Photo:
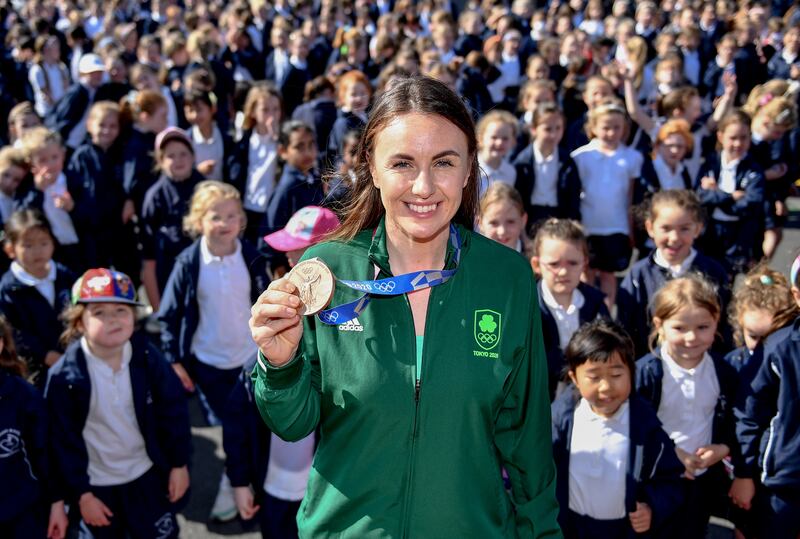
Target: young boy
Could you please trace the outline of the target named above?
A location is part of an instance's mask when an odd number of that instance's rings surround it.
[[[32,180],[24,183],[15,194],[15,210],[24,209],[37,209],[43,212],[49,222],[58,246],[54,257],[75,272],[81,271],[83,264],[79,238],[71,214],[75,205],[69,189],[75,186],[75,179],[72,175],[68,178],[64,171],[64,165],[66,153],[60,134],[43,127],[39,127],[27,132],[23,139],[23,151],[30,168]]]
[[[557,470],[556,494],[560,507],[559,522],[566,538],[599,537],[621,539],[647,532],[656,536],[664,535],[668,521],[683,500],[680,478],[683,467],[676,455],[672,443],[650,405],[632,391],[635,368],[632,342],[621,327],[612,322],[602,319],[583,325],[572,337],[565,353],[570,377],[574,386],[561,394],[552,405],[554,458]]]

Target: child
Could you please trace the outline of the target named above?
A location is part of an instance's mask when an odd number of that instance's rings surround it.
[[[733,410],[739,383],[735,370],[720,357],[710,355],[709,350],[714,340],[721,313],[715,286],[700,277],[682,277],[669,281],[654,297],[652,307],[654,329],[651,338],[659,347],[637,361],[636,388],[639,394],[651,403],[669,436],[675,443],[677,456],[685,466],[684,481],[686,499],[672,537],[705,537],[710,515],[723,503],[728,481],[722,459],[737,451]]]
[[[8,120],[8,142],[16,148],[21,149],[22,141],[23,136],[31,129],[42,125],[41,119],[30,102],[24,101],[14,106],[9,113]]]
[[[575,116],[568,125],[564,139],[564,143],[567,150],[571,151],[585,145],[589,142],[586,131],[587,122],[589,113],[596,107],[614,97],[614,90],[610,82],[602,76],[594,75],[587,79],[579,99],[569,103],[564,98],[564,112],[573,114],[581,109],[586,112]]]
[[[651,197],[654,192],[672,189],[693,189],[693,180],[684,161],[685,156],[693,154],[694,148],[694,138],[691,132],[689,123],[685,120],[677,118],[666,121],[658,130],[654,143],[652,159],[645,159],[642,170],[641,181],[637,183],[634,197],[635,203],[640,203]]]
[[[69,300],[69,290],[75,278],[74,274],[64,266],[53,260],[54,243],[48,222],[41,213],[35,210],[23,210],[13,214],[5,226],[4,251],[13,261],[10,268],[0,280],[0,309],[15,331],[15,337],[20,355],[27,359],[30,377],[38,387],[44,386],[47,371],[61,356],[63,349],[59,342],[62,325],[58,317]]]
[[[630,333],[638,355],[644,355],[649,351],[648,340],[651,330],[649,322],[651,317],[648,311],[651,301],[659,290],[669,280],[695,273],[701,274],[713,282],[718,288],[723,305],[727,305],[729,297],[729,279],[723,267],[717,262],[695,249],[694,243],[702,231],[704,219],[703,211],[696,194],[685,190],[668,190],[655,193],[650,202],[645,224],[646,230],[655,247],[649,255],[635,263],[622,281],[617,299],[617,318]]]
[[[284,164],[281,178],[270,200],[265,218],[264,228],[271,233],[284,227],[291,216],[302,207],[319,204],[324,200],[323,186],[314,168],[316,163],[317,151],[314,135],[310,127],[302,122],[291,121],[284,124],[281,129],[278,149],[279,155]],[[273,271],[280,265],[277,261]]]
[[[532,226],[541,220],[553,217],[580,220],[580,199],[582,188],[576,165],[571,156],[560,145],[564,131],[565,121],[563,113],[553,102],[539,106],[533,113],[530,125],[530,130],[532,142],[518,155],[514,162],[518,179],[517,188],[520,192],[528,217],[528,223]]]
[[[632,252],[632,225],[630,217],[634,181],[640,177],[643,159],[642,155],[624,144],[628,127],[628,119],[624,107],[615,101],[610,101],[591,109],[589,116],[589,129],[594,139],[590,143],[574,151],[571,155],[577,166],[583,189],[581,204],[582,222],[588,235],[589,253],[589,283],[593,282],[594,273],[598,277],[600,288],[606,295],[607,306],[615,304],[617,285],[614,273],[628,267]]]
[[[524,210],[522,199],[514,187],[504,182],[495,182],[490,185],[480,200],[480,214],[478,228],[481,234],[498,242],[528,257],[529,241],[525,232],[528,217]]]
[[[797,75],[792,76],[792,67],[797,65],[798,59],[800,55],[800,25],[796,22],[792,25],[785,29],[782,40],[783,42],[783,49],[771,57],[768,63],[768,68],[770,79],[784,79],[797,78]]]
[[[735,462],[735,478],[730,493],[733,503],[745,510],[756,511],[758,537],[790,539],[800,534],[800,505],[797,501],[800,484],[798,477],[798,435],[797,422],[799,418],[797,389],[800,385],[799,371],[796,366],[800,355],[800,319],[796,319],[793,323],[771,335],[763,349],[763,359],[750,386],[741,410],[737,412],[737,435],[741,450],[741,462]],[[793,262],[791,275],[792,293],[796,302],[800,297],[798,290],[798,273],[800,269],[800,256]],[[754,499],[758,487],[758,498]]]
[[[222,418],[226,400],[244,364],[252,359],[255,353],[248,326],[251,306],[268,285],[264,259],[252,245],[238,239],[245,225],[245,217],[238,191],[229,184],[208,180],[197,184],[183,226],[184,232],[197,240],[177,257],[163,296],[158,316],[162,326],[161,336],[162,348],[167,361],[172,364],[186,391],[193,391],[196,381],[215,418]],[[225,518],[225,512],[216,507],[212,511],[212,517]],[[230,484],[224,481],[219,492],[230,491]]]
[[[350,130],[362,130],[368,120],[366,112],[372,98],[372,87],[366,75],[359,71],[348,71],[337,80],[337,104],[339,108],[339,115],[332,128],[327,145],[328,151],[325,167],[335,167],[341,155],[343,148],[343,137]]]
[[[285,442],[267,429],[256,407],[250,375],[253,365],[247,365],[228,399],[227,412],[223,417],[223,444],[226,454],[226,473],[233,485],[237,509],[242,519],[249,520],[260,510],[260,524],[263,537],[297,537],[295,517],[303,497],[318,436],[315,432],[296,442]],[[307,248],[321,241],[339,226],[339,221],[331,211],[325,208],[310,206],[301,209],[293,215],[286,227],[264,238],[274,250],[285,252],[290,266],[294,266]],[[363,329],[356,319],[338,327],[342,331],[356,331]]]
[[[16,190],[25,178],[29,171],[29,168],[23,152],[10,146],[7,146],[0,149],[0,221],[4,223],[8,221],[14,209],[14,201]]]
[[[196,185],[204,178],[193,166],[194,156],[192,144],[184,132],[176,128],[167,128],[156,136],[155,147],[156,159],[161,175],[156,183],[148,190],[143,203],[142,213],[143,235],[142,239],[143,273],[143,280],[149,301],[155,312],[159,309],[161,294],[164,289],[176,258],[192,241],[182,233],[182,221],[189,209],[190,201]]]
[[[167,108],[167,125],[163,127],[176,127],[185,124],[185,119],[182,111],[179,111],[175,103],[176,99],[172,92],[167,86],[163,86],[158,77],[157,64],[137,63],[132,66],[130,70],[130,81],[135,90],[139,92],[147,90],[159,93],[164,97]],[[150,37],[150,35],[144,37]]]
[[[242,194],[242,199],[247,221],[244,237],[254,245],[263,234],[260,228],[263,222],[269,200],[276,187],[276,175],[278,160],[278,138],[282,116],[282,105],[281,96],[274,86],[267,84],[261,84],[252,87],[248,92],[244,107],[243,135],[238,143],[238,160],[240,167],[240,178],[231,178],[231,183],[237,186]]]
[[[143,336],[134,334],[137,301],[133,284],[126,275],[102,268],[88,270],[75,284],[72,291],[72,304],[64,313],[66,329],[61,339],[69,344],[65,355],[51,374],[46,392],[52,435],[57,442],[53,448],[68,497],[75,501],[83,523],[96,539],[121,537],[129,534],[135,537],[179,537],[174,505],[183,497],[189,486],[188,463],[191,439],[188,411],[180,382],[156,348]]]
[[[46,524],[45,502],[56,494],[48,483],[47,428],[45,405],[40,393],[25,381],[26,365],[17,355],[12,336],[12,328],[4,317],[0,316],[0,443],[3,457],[0,461],[0,473],[7,487],[0,503],[0,534],[4,537],[48,537],[56,539],[64,539],[66,532],[67,522],[63,501],[57,501],[52,504],[50,523]]]
[[[594,288],[580,281],[581,274],[586,266],[588,258],[588,247],[583,231],[578,222],[551,218],[544,222],[537,231],[533,244],[532,265],[536,274],[540,276],[538,287],[539,306],[542,318],[542,328],[548,365],[550,398],[554,398],[564,373],[564,362],[563,353],[570,339],[580,326],[597,318],[610,317],[603,294]]]
[[[34,93],[36,111],[40,117],[44,117],[48,114],[52,107],[64,94],[70,83],[70,77],[67,67],[60,59],[61,49],[59,39],[53,35],[40,35],[36,41],[34,62],[29,71],[29,81]]]
[[[91,107],[87,121],[87,130],[90,136],[90,141],[80,146],[72,155],[68,170],[76,179],[71,194],[75,202],[74,220],[79,236],[84,239],[85,264],[89,267],[118,265],[117,261],[123,258],[115,255],[131,249],[131,245],[120,245],[124,224],[133,217],[133,202],[126,199],[122,183],[122,166],[120,147],[116,144],[120,130],[120,112],[118,104],[102,100]]]
[[[764,170],[765,182],[765,210],[764,237],[762,248],[764,256],[768,259],[772,258],[781,240],[783,226],[788,212],[785,203],[793,182],[798,178],[798,167],[795,148],[792,148],[789,132],[795,128],[797,123],[797,100],[782,96],[774,97],[768,93],[758,99],[758,107],[752,117],[752,142],[751,155]]]
[[[720,123],[717,135],[720,151],[717,155],[710,155],[699,172],[698,193],[701,202],[711,217],[704,240],[708,246],[707,253],[722,263],[731,276],[746,270],[752,263],[763,211],[765,182],[763,169],[748,153],[751,141],[750,118],[746,113],[737,110],[728,114]]]
[[[524,150],[530,142],[531,133],[533,129],[533,116],[536,110],[543,105],[557,102],[556,88],[553,82],[544,78],[538,79],[530,79],[524,83],[520,91],[520,95],[519,99],[521,116],[518,125],[519,134],[517,138],[516,145],[512,154],[512,158],[516,157],[520,151]]]
[[[514,186],[516,182],[516,171],[507,158],[517,136],[517,120],[512,114],[506,111],[490,111],[477,123],[476,131],[478,146],[478,162],[481,174],[481,180],[479,196],[483,196],[490,184],[499,181]]]
[[[184,98],[184,112],[187,120],[191,126],[187,133],[193,146],[195,157],[195,168],[207,179],[212,179],[220,181],[228,181],[233,170],[236,153],[233,143],[229,136],[221,131],[214,120],[217,111],[216,98],[213,93],[197,89],[193,89],[186,92]]]
[[[622,328],[607,320],[597,320],[584,325],[573,335],[566,350],[569,377],[575,386],[563,392],[552,405],[553,425],[553,449],[557,472],[556,495],[560,505],[559,522],[566,538],[599,537],[606,539],[621,539],[648,532],[653,536],[666,536],[667,524],[680,507],[683,495],[679,477],[682,467],[674,452],[674,445],[665,432],[650,405],[633,391],[634,364],[633,345]]]
[[[79,62],[79,68],[80,80],[70,86],[60,100],[54,104],[46,119],[46,125],[60,135],[66,147],[72,150],[78,147],[83,141],[86,135],[85,121],[89,106],[97,97],[97,93],[103,82],[106,68],[104,62],[98,55],[90,53],[82,56]]]
[[[33,181],[26,181],[16,193],[15,209],[36,209],[42,211],[50,224],[53,235],[57,241],[56,258],[71,269],[81,268],[84,263],[79,237],[71,214],[76,206],[69,190],[74,188],[76,178],[70,173],[68,177],[64,172],[65,150],[60,136],[55,132],[43,127],[39,127],[27,132],[23,140],[23,150],[29,163]]]

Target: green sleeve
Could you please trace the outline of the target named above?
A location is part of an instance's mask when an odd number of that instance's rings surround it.
[[[555,495],[555,471],[552,454],[550,409],[546,365],[536,287],[531,279],[528,307],[528,333],[525,339],[525,345],[516,353],[514,369],[506,383],[504,402],[496,420],[495,443],[511,482],[513,503],[516,509],[517,538],[561,538],[562,534],[557,523],[558,507]]]
[[[308,316],[304,322],[303,338],[296,356],[287,364],[281,367],[272,367],[260,352],[252,375],[256,404],[263,419],[270,430],[286,441],[299,441],[315,430],[320,418],[320,388],[319,361],[317,353],[313,319]]]

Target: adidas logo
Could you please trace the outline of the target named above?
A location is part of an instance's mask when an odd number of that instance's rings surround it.
[[[358,320],[358,318],[355,318],[343,324],[338,326],[339,331],[351,331],[362,332],[364,329]]]

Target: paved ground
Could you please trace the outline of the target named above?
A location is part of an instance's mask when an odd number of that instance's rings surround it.
[[[207,517],[213,503],[223,465],[223,456],[221,446],[221,429],[217,427],[207,427],[202,420],[197,400],[193,399],[191,404],[193,425],[194,459],[194,473],[192,479],[192,494],[190,503],[179,518],[182,530],[182,537],[194,539],[219,538],[242,538],[253,539],[260,537],[257,526],[243,524],[239,519],[227,524],[207,523]],[[800,199],[791,199],[789,205],[794,211],[772,266],[788,275],[789,265],[800,249]],[[725,527],[726,523],[721,522],[722,526],[713,526],[709,537],[716,539],[728,539],[733,537],[731,531]],[[198,474],[197,470],[202,470],[202,474]]]

